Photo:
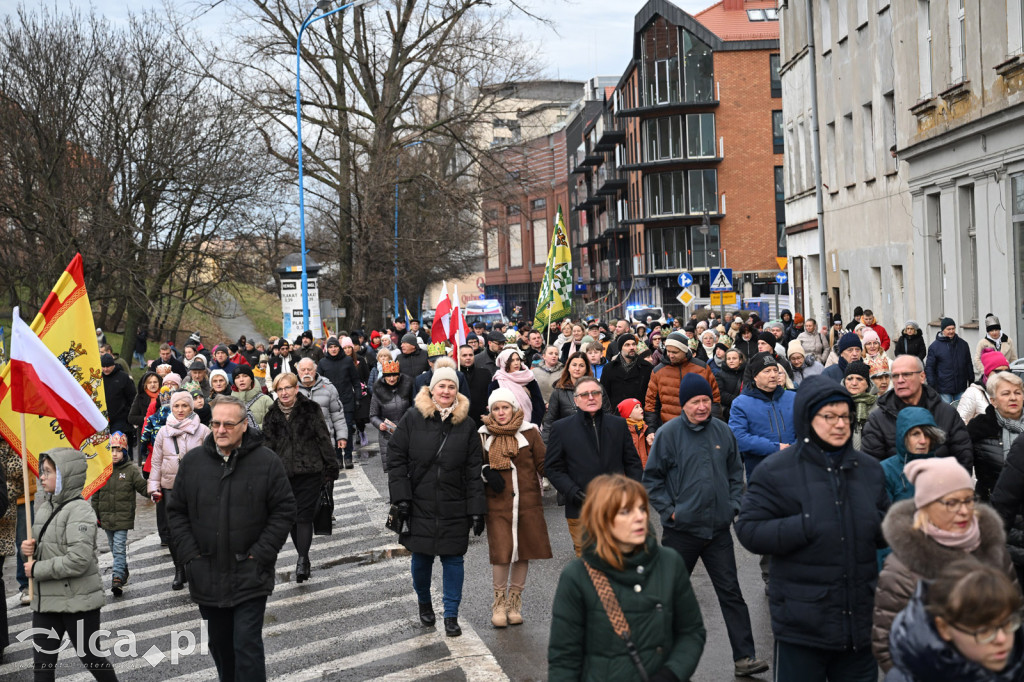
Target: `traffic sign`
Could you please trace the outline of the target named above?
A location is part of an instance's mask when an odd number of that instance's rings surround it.
[[[723,269],[714,269],[710,271],[711,282],[710,287],[710,292],[727,292],[733,290],[732,273],[732,269],[721,268]]]
[[[788,280],[788,274],[785,272],[780,272],[776,275],[775,279],[778,284],[785,284]]]
[[[684,289],[677,295],[676,299],[685,306],[689,306],[695,297],[689,289]]]
[[[680,287],[684,288],[688,288],[693,284],[693,280],[692,276],[688,273],[679,273],[677,280]]]
[[[737,296],[736,292],[728,292],[724,293],[714,293],[710,294],[710,306],[732,305],[736,305],[737,301]]]
[[[780,270],[786,270],[788,263],[788,257],[777,257],[776,260]]]

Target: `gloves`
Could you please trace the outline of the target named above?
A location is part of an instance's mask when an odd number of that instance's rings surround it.
[[[488,466],[483,467],[483,475],[487,484],[496,493],[502,493],[505,488],[505,483],[503,478],[499,472],[492,469]]]
[[[151,493],[151,499],[155,502],[160,502],[163,497],[162,491],[157,490]]]
[[[574,495],[573,500],[578,506],[582,506],[585,500],[586,495],[582,490],[578,490]]]
[[[483,533],[485,526],[485,517],[482,515],[471,515],[472,529],[475,536],[479,536]]]
[[[402,501],[395,504],[397,505],[399,518],[403,524],[407,522],[411,515],[411,503],[408,501]]]

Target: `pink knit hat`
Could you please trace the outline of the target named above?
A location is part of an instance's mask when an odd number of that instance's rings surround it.
[[[986,379],[996,369],[1002,367],[1008,367],[1009,363],[1004,354],[993,348],[987,348],[982,351],[980,358],[981,364],[983,368],[983,378]]]
[[[952,492],[965,489],[973,490],[974,486],[970,475],[954,457],[943,457],[941,458],[929,458],[913,460],[904,467],[904,473],[915,489],[914,500],[916,509],[920,509]]]
[[[870,342],[876,342],[880,343],[880,338],[874,330],[870,328],[865,328],[862,333],[861,339],[863,344],[866,344]]]

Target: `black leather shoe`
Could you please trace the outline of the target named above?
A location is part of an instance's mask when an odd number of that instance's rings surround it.
[[[449,637],[456,637],[461,635],[462,631],[459,625],[456,617],[444,617],[445,634]]]
[[[421,622],[424,626],[431,627],[435,625],[436,619],[431,603],[419,603],[419,617]]]
[[[183,590],[186,579],[184,567],[180,565],[175,565],[175,574],[172,583],[172,590]]]
[[[344,468],[347,469],[353,469],[354,467],[353,459],[350,457],[346,457],[344,460]]]
[[[296,582],[301,583],[309,579],[311,574],[311,565],[309,559],[305,557],[299,557],[296,567]]]

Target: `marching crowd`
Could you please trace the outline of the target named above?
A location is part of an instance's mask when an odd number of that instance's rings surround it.
[[[296,582],[313,579],[309,555],[321,502],[342,470],[369,462],[368,429],[375,431],[392,505],[388,523],[411,554],[411,577],[423,626],[436,625],[430,587],[435,559],[441,562],[444,634],[460,636],[459,614],[469,533],[485,534],[493,577],[491,624],[498,629],[522,624],[529,563],[554,556],[544,516],[544,491],[554,487],[578,558],[564,568],[553,600],[548,679],[688,681],[706,644],[703,620],[689,577],[699,559],[708,571],[725,623],[737,676],[770,669],[755,647],[750,617],[738,577],[732,534],[759,559],[772,622],[774,679],[796,682],[894,680],[1024,680],[1020,577],[1024,561],[1024,383],[1014,371],[1016,350],[995,316],[985,317],[986,336],[972,349],[945,317],[931,342],[912,320],[894,340],[867,309],[846,325],[836,317],[826,328],[783,309],[779,320],[761,321],[756,314],[704,311],[686,321],[562,320],[545,329],[476,322],[462,347],[433,342],[418,321],[397,319],[389,330],[257,342],[244,338],[208,349],[194,333],[180,350],[168,343],[147,363],[145,330],[140,329],[132,362],[144,370],[139,381],[100,337],[114,474],[88,503],[81,499],[86,460],[78,450],[59,449],[40,454],[40,478],[23,491],[17,454],[2,447],[8,507],[0,523],[0,550],[17,551],[17,577],[36,626],[73,636],[79,620],[87,637],[99,628],[104,591],[95,557],[97,528],[105,532],[114,558],[110,592],[120,597],[130,580],[124,549],[139,495],[156,501],[158,532],[173,565],[172,590],[188,588],[210,630],[210,649],[221,679],[266,679],[261,630],[278,552],[290,536],[297,553]],[[82,660],[97,679],[116,679],[110,661],[90,653]],[[53,679],[56,658],[36,649],[35,679]],[[32,540],[25,540],[25,505],[35,495]]]

